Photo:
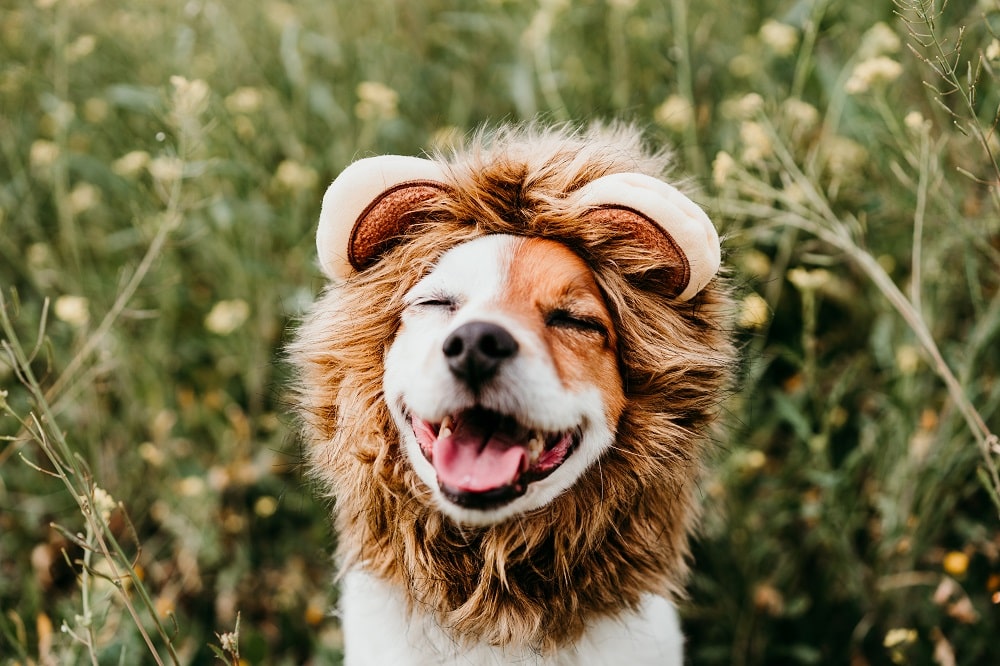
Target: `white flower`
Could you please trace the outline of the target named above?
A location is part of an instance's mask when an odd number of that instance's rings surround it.
[[[831,275],[828,270],[820,268],[821,269],[808,270],[800,267],[796,267],[788,271],[787,276],[790,282],[801,291],[814,291],[829,283],[831,279]]]
[[[70,192],[68,197],[69,209],[74,214],[79,214],[88,210],[100,203],[101,199],[101,191],[95,186],[89,183],[78,183]]]
[[[358,118],[363,120],[376,119],[392,119],[398,114],[398,93],[388,86],[380,82],[370,81],[365,81],[358,84],[356,91],[359,100],[355,108],[355,112]]]
[[[991,61],[1000,60],[1000,40],[994,38],[987,47],[985,51],[985,55],[986,59]]]
[[[764,126],[757,122],[751,121],[744,121],[740,127],[740,137],[744,148],[740,159],[745,163],[755,163],[773,154],[773,144],[770,136]]]
[[[64,295],[57,298],[54,304],[54,312],[57,318],[75,327],[81,327],[86,325],[89,321],[89,302],[87,298],[82,296],[68,295]]]
[[[903,71],[902,65],[896,61],[886,56],[877,56],[863,61],[856,65],[845,86],[846,92],[850,94],[859,94],[865,92],[874,87],[881,87],[897,79]]]
[[[881,55],[898,52],[902,41],[889,25],[883,22],[878,22],[864,33],[857,55],[862,59],[869,59]]]
[[[44,169],[50,167],[60,155],[60,150],[58,145],[53,142],[46,140],[36,140],[31,144],[29,160],[33,169]]]
[[[95,486],[92,490],[94,509],[99,512],[105,524],[109,522],[111,513],[115,509],[117,504],[112,496],[102,488]]]
[[[868,152],[863,146],[848,138],[835,135],[824,142],[826,166],[831,175],[838,176],[849,176],[858,172],[868,159]]]
[[[293,160],[284,160],[279,165],[274,177],[276,184],[282,188],[293,192],[310,190],[318,184],[319,180],[319,176],[317,172],[310,167],[301,164]]]
[[[113,162],[111,167],[113,172],[124,177],[134,177],[150,163],[150,154],[145,151],[137,150],[127,153]]]
[[[724,151],[719,151],[712,163],[712,173],[713,183],[718,187],[722,187],[728,179],[733,170],[736,168],[736,162],[730,154]]]
[[[260,89],[253,87],[240,87],[225,98],[225,107],[232,113],[252,113],[258,111],[263,103],[264,96]]]
[[[904,125],[911,131],[916,133],[930,129],[932,123],[924,117],[919,111],[910,111],[904,118]]]
[[[249,316],[250,310],[249,305],[242,299],[220,300],[213,307],[204,320],[204,325],[209,331],[218,335],[228,335],[241,326]]]
[[[740,310],[738,318],[738,324],[741,328],[748,329],[758,329],[767,323],[770,315],[768,306],[764,298],[752,291],[748,296],[744,298],[740,305]]]
[[[173,110],[179,117],[186,118],[195,117],[204,111],[207,107],[210,94],[210,89],[207,83],[201,79],[189,80],[183,76],[175,75],[170,77],[170,82],[174,89],[173,100]]]
[[[179,179],[183,176],[184,164],[182,160],[175,156],[159,156],[149,161],[147,167],[149,172],[155,180],[159,181],[164,184],[169,184]]]
[[[789,55],[793,53],[798,43],[798,31],[792,26],[771,19],[767,19],[761,26],[759,33],[761,39],[776,55],[783,56]]]
[[[679,95],[670,95],[654,111],[654,119],[657,123],[670,130],[679,133],[688,128],[694,122],[694,110],[688,99]]]
[[[813,127],[818,123],[820,116],[819,112],[813,105],[796,98],[787,98],[782,106],[787,118],[791,120],[793,124],[802,129],[809,129]]]

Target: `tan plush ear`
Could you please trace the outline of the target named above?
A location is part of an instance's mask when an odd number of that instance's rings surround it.
[[[684,301],[691,299],[707,285],[719,270],[721,258],[719,237],[712,223],[700,207],[674,187],[654,177],[637,173],[617,173],[598,178],[579,189],[575,195],[577,202],[591,209],[587,216],[604,224],[616,226],[634,235],[637,243],[648,245],[678,267],[667,276],[668,286],[677,299]]]
[[[342,279],[370,265],[383,253],[418,219],[420,205],[447,189],[439,164],[423,158],[388,155],[362,159],[349,165],[331,184],[324,195],[316,240],[321,269],[330,279]]]

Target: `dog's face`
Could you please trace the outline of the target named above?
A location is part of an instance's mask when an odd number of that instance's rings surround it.
[[[385,359],[384,394],[410,462],[442,511],[457,521],[469,524],[490,524],[545,505],[567,489],[611,446],[625,402],[617,356],[617,341],[612,319],[590,268],[569,249],[553,240],[488,234],[446,251],[433,269],[407,293],[399,331]]]

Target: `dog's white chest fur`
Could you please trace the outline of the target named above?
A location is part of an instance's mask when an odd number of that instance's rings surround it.
[[[544,659],[528,649],[463,646],[441,630],[432,617],[418,610],[408,615],[401,595],[389,585],[364,572],[354,571],[344,577],[341,591],[343,610],[343,630],[349,638],[345,662],[347,666],[417,666],[446,665],[488,666],[504,665],[547,666],[673,666],[682,664],[682,639],[676,610],[670,602],[658,596],[646,595],[637,611],[623,613],[617,617],[600,619],[590,626],[579,641]]]

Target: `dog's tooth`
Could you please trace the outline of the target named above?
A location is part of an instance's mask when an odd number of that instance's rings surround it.
[[[453,431],[449,427],[442,425],[439,431],[438,438],[441,439],[445,438],[451,435]]]
[[[536,461],[542,452],[544,447],[544,441],[537,435],[533,435],[528,442],[528,449],[530,458],[532,462]]]
[[[440,430],[446,430],[451,431],[452,423],[452,416],[448,415],[444,417],[441,423]]]

